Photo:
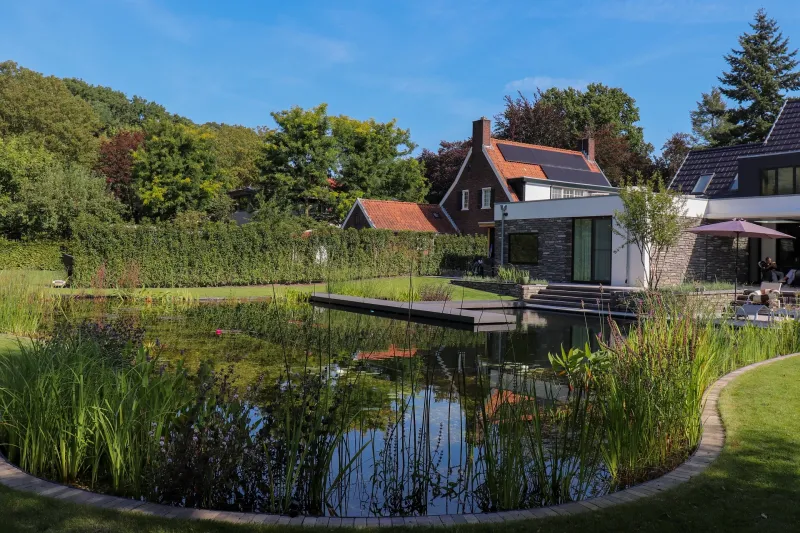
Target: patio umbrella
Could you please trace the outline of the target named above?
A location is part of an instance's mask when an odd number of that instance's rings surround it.
[[[733,237],[736,239],[736,260],[735,264],[736,274],[734,282],[735,291],[734,298],[736,298],[738,277],[739,246],[738,241],[739,237],[774,239],[787,238],[793,239],[793,236],[740,219],[734,219],[732,220],[713,224],[698,226],[687,230],[692,233],[712,236]]]

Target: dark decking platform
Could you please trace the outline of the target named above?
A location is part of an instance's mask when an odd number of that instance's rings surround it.
[[[371,311],[411,318],[451,322],[471,326],[503,325],[516,323],[516,317],[512,315],[478,309],[463,309],[458,302],[400,302],[369,298],[356,297],[325,293],[317,293],[310,296],[310,302],[337,307]],[[496,304],[494,308],[512,308],[509,301],[506,305]],[[469,302],[464,302],[466,307]]]

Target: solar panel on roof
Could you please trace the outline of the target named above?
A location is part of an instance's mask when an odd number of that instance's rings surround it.
[[[498,142],[497,144],[504,158],[508,161],[529,164],[557,166],[572,169],[589,171],[589,167],[581,154],[561,152],[508,144]]]
[[[540,165],[548,179],[578,184],[600,186],[611,186],[602,173],[561,167],[557,166]]]

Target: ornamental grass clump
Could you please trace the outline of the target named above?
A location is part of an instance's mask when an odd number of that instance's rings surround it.
[[[649,311],[624,336],[615,322],[611,322],[611,339],[604,347],[608,354],[608,370],[599,377],[599,405],[603,412],[603,425],[605,430],[604,461],[612,477],[621,488],[669,470],[683,461],[698,443],[701,435],[702,395],[715,376],[720,346],[707,341],[713,325],[709,321],[699,320],[692,309],[653,297],[648,304]]]
[[[7,333],[20,336],[28,336],[36,334],[46,319],[58,308],[59,298],[47,293],[45,288],[37,286],[33,277],[21,271],[15,272],[0,272],[0,333]]]

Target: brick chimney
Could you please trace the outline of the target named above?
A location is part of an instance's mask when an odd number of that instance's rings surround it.
[[[472,146],[473,154],[481,151],[482,146],[491,146],[491,121],[485,117],[480,117],[482,118],[473,122]]]
[[[595,161],[595,140],[592,134],[588,134],[585,138],[580,139],[578,145],[578,150],[584,153],[585,156],[591,161]]]

